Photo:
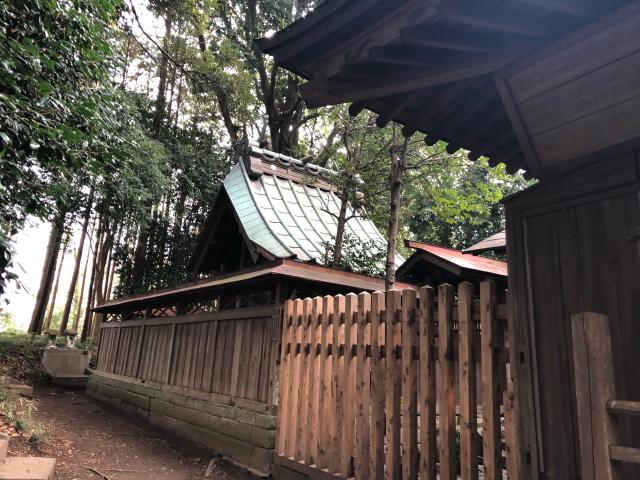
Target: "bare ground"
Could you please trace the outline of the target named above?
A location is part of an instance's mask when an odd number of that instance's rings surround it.
[[[64,390],[51,387],[36,388],[34,420],[47,424],[47,432],[45,444],[39,448],[32,445],[22,436],[14,436],[10,441],[9,455],[55,456],[58,460],[55,478],[61,480],[129,480],[145,478],[163,480],[183,480],[202,479],[214,454],[175,437],[139,419],[123,414],[108,406],[98,403],[82,392]],[[209,480],[248,480],[254,477],[216,457],[214,470]]]

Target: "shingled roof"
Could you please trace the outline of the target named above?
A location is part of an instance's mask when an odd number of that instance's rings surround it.
[[[452,282],[455,277],[461,281],[465,280],[482,279],[489,277],[501,280],[506,280],[508,273],[507,263],[499,260],[464,253],[460,251],[427,243],[410,240],[405,240],[405,247],[414,249],[415,253],[397,271],[397,277],[414,281],[420,281],[420,275],[428,271],[433,275],[433,268],[424,268],[419,265],[425,262],[438,268],[450,272],[451,276],[440,281]]]
[[[486,238],[464,250],[463,253],[476,255],[488,251],[492,251],[496,253],[502,253],[506,252],[506,233],[504,230]]]
[[[198,264],[208,253],[213,237],[224,232],[213,225],[222,214],[220,204],[226,200],[232,209],[243,236],[255,260],[261,257],[270,260],[281,258],[294,258],[300,261],[325,263],[326,244],[331,244],[336,232],[340,201],[330,181],[331,172],[318,166],[260,148],[245,141],[240,148],[239,160],[224,180],[223,191],[217,200],[192,259],[192,269],[199,273]],[[386,247],[386,241],[371,220],[362,212],[346,222],[346,233],[356,239],[378,245],[382,252]],[[353,209],[348,206],[347,217],[353,215]],[[398,256],[396,261],[399,266],[404,260]]]

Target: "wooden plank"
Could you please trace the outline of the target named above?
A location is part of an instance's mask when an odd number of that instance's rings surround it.
[[[171,331],[168,344],[168,351],[165,369],[164,383],[169,383],[169,377],[170,375],[175,347],[175,337],[177,325],[172,323],[171,327]]]
[[[432,287],[426,286],[420,289],[419,294],[420,301],[419,316],[419,352],[420,357],[419,372],[420,446],[420,463],[419,467],[421,480],[436,480],[436,441],[437,437],[436,430],[436,396],[435,355],[436,323],[433,317],[435,293]]]
[[[579,30],[529,57],[522,60],[522,64],[514,66],[514,71],[509,77],[509,82],[512,86],[518,103],[584,75],[616,60],[637,51],[637,33],[640,26],[640,6],[631,1],[628,5]]]
[[[295,458],[299,461],[309,464],[307,454],[308,449],[309,427],[308,423],[309,419],[309,413],[308,408],[311,383],[312,380],[311,375],[310,346],[313,330],[311,325],[312,305],[312,299],[306,297],[303,302],[301,345],[300,347],[301,363],[299,386],[298,412],[296,434],[296,449]]]
[[[297,446],[296,444],[297,436],[298,408],[300,400],[300,394],[299,390],[301,370],[302,352],[297,352],[292,350],[290,355],[293,355],[294,363],[291,372],[291,380],[289,383],[289,404],[291,407],[287,413],[289,417],[287,428],[287,433],[285,439],[285,455],[289,458],[295,458]],[[294,340],[300,343],[302,340],[302,327],[301,323],[303,310],[303,301],[300,299],[295,299],[293,307],[293,322]]]
[[[402,463],[402,480],[417,480],[418,476],[417,407],[417,364],[413,357],[413,347],[417,344],[418,332],[416,319],[417,295],[415,290],[404,290],[402,294],[402,356],[401,360],[402,384],[402,413],[401,417],[402,451],[401,459]]]
[[[308,107],[313,108],[321,106],[337,104],[347,101],[357,101],[398,94],[445,84],[494,72],[499,70],[510,63],[515,58],[507,54],[503,54],[495,57],[485,58],[476,62],[469,62],[453,66],[425,69],[418,73],[402,74],[386,78],[375,78],[364,81],[352,81],[325,79],[315,79],[301,85],[301,92]]]
[[[318,409],[320,417],[320,422],[318,437],[318,457],[317,466],[321,469],[328,468],[330,464],[330,457],[336,454],[335,446],[332,443],[332,435],[331,428],[334,423],[329,420],[335,413],[333,407],[334,403],[332,392],[332,359],[329,353],[329,346],[332,340],[332,334],[333,326],[329,323],[332,319],[333,307],[334,298],[330,296],[325,296],[322,301],[320,328],[320,370],[319,374],[320,380],[319,403]]]
[[[310,465],[317,465],[318,461],[318,438],[320,427],[320,399],[321,377],[320,336],[320,320],[322,313],[322,298],[318,296],[313,298],[311,302],[310,329],[309,335],[310,343],[309,387],[308,410],[308,433],[307,456],[306,462]]]
[[[279,316],[273,316],[271,322],[271,327],[269,331],[268,339],[270,347],[270,361],[268,371],[268,377],[266,380],[266,397],[265,402],[269,402],[274,405],[278,404],[279,388],[277,382],[277,371],[278,373],[277,362],[279,351],[278,347],[280,340],[280,330],[278,326],[279,320]]]
[[[344,390],[342,382],[343,372],[345,368],[344,355],[340,355],[340,347],[343,336],[344,327],[341,323],[341,319],[345,313],[346,305],[346,298],[342,295],[336,295],[334,298],[334,305],[332,321],[333,325],[332,362],[332,367],[333,397],[335,401],[335,412],[330,419],[333,424],[331,430],[332,438],[331,438],[335,453],[330,465],[329,470],[336,473],[340,473],[341,463],[341,447],[343,424],[343,408]]]
[[[371,436],[370,441],[371,447],[370,476],[371,480],[384,480],[384,446],[385,424],[385,375],[384,360],[381,354],[381,337],[384,338],[384,331],[380,330],[385,328],[382,318],[385,306],[385,295],[381,292],[374,292],[371,296],[371,385]]]
[[[219,321],[213,321],[209,330],[209,336],[207,344],[207,363],[205,367],[205,375],[203,379],[203,388],[208,392],[212,392],[213,390],[214,373],[215,367],[216,352],[218,333]]]
[[[609,400],[607,404],[607,408],[608,412],[612,415],[619,416],[640,416],[640,402],[636,401]]]
[[[365,291],[358,295],[358,309],[356,335],[356,416],[355,475],[356,480],[365,480],[369,478],[370,442],[369,410],[370,372],[367,368],[366,357],[366,334],[367,324],[371,311],[371,295]]]
[[[631,463],[640,464],[640,449],[636,448],[611,445],[609,448],[609,456],[611,461],[615,461],[627,463]]]
[[[472,319],[472,310],[474,290],[473,284],[469,282],[462,282],[458,287],[458,294],[459,354],[458,359],[460,391],[460,452],[461,476],[462,480],[478,480],[477,424],[476,368],[473,351],[475,345],[476,327]]]
[[[159,317],[147,319],[133,320],[127,320],[123,322],[105,322],[101,324],[101,328],[119,328],[121,323],[125,323],[128,327],[145,325],[149,326],[156,325],[166,325],[188,323],[195,323],[226,320],[243,320],[249,318],[253,318],[270,317],[277,313],[277,307],[274,305],[264,305],[262,306],[241,308],[212,312],[182,315],[171,317]]]
[[[386,299],[385,346],[386,368],[385,395],[386,399],[386,470],[388,479],[393,480],[400,478],[401,474],[400,444],[401,440],[400,435],[401,418],[400,403],[401,384],[400,380],[401,374],[396,357],[397,353],[396,346],[396,327],[401,309],[401,293],[398,289],[387,290]]]
[[[356,340],[355,332],[357,327],[357,323],[358,300],[357,295],[350,293],[346,295],[345,310],[344,335],[344,367],[342,380],[343,388],[343,406],[341,452],[341,461],[340,472],[349,478],[352,475],[353,467],[352,461],[355,450],[355,430],[356,372],[355,357],[352,348]]]
[[[596,70],[528,100],[520,105],[522,116],[532,136],[539,134],[634,97],[640,95],[640,87],[636,80],[640,75],[640,44],[637,52],[607,65],[603,68]],[[607,88],[594,88],[593,85],[607,85]]]
[[[237,397],[241,358],[243,357],[242,346],[245,329],[245,321],[239,321],[235,326],[235,331],[231,367],[231,381],[229,391],[229,395],[232,397]]]
[[[453,287],[448,284],[438,286],[438,342],[439,352],[437,365],[438,371],[437,377],[439,381],[438,387],[439,421],[440,441],[439,458],[440,462],[439,475],[440,480],[456,480],[457,476],[456,453],[456,404],[455,364],[453,357]]]
[[[504,416],[504,428],[505,442],[506,464],[507,476],[511,479],[521,478],[518,476],[519,470],[517,451],[517,425],[515,419],[515,400],[513,392],[513,382],[508,378],[506,388],[503,394]]]
[[[494,310],[496,302],[497,288],[494,280],[484,280],[480,286],[481,326],[481,360],[482,382],[483,432],[483,454],[484,476],[485,480],[502,480],[501,457],[501,443],[500,404],[499,365],[495,349],[495,338],[497,334],[497,328]]]
[[[289,414],[290,410],[289,397],[290,392],[289,383],[292,379],[291,375],[292,357],[294,353],[291,349],[291,341],[293,337],[293,309],[294,301],[288,300],[284,303],[282,317],[282,338],[280,350],[279,380],[280,392],[278,403],[278,411],[275,453],[280,454],[284,453],[285,439],[288,426]]]
[[[610,480],[617,477],[609,458],[609,446],[620,442],[614,421],[609,415],[606,408],[608,400],[617,397],[616,392],[612,349],[608,317],[594,313],[573,314],[571,318],[573,349],[573,365],[575,373],[577,411],[581,458],[580,457],[581,474],[582,480]]]

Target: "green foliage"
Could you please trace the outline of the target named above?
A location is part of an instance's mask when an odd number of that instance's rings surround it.
[[[378,277],[383,276],[384,272],[384,263],[386,256],[386,245],[373,241],[375,240],[364,241],[355,237],[346,231],[343,238],[342,253],[340,261],[335,266],[346,270]],[[329,242],[322,242],[326,252],[325,264],[333,264],[335,251],[335,237]]]
[[[484,158],[474,164],[461,155],[447,156],[446,162],[434,164],[418,172],[411,172],[405,188],[405,203],[403,215],[411,236],[419,240],[459,249],[464,248],[505,228],[503,207],[500,202],[504,197],[524,188],[529,184],[521,175],[508,175],[503,163],[492,169]]]
[[[4,312],[0,311],[0,333],[16,333],[16,327],[15,320],[10,312]]]

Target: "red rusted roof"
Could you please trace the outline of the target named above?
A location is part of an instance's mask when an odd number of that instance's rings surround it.
[[[467,254],[460,251],[444,247],[416,241],[406,240],[405,246],[438,258],[460,269],[499,276],[506,278],[508,274],[507,267],[507,263],[499,260]]]
[[[92,309],[98,312],[108,312],[117,311],[123,307],[132,307],[143,304],[148,305],[173,299],[186,295],[192,295],[249,281],[267,278],[271,276],[287,277],[317,283],[321,283],[353,289],[354,292],[384,290],[384,279],[351,272],[316,264],[311,264],[293,260],[280,259],[275,261],[257,266],[180,285],[172,288],[153,291],[147,293],[129,296],[111,300]],[[400,290],[417,288],[410,283],[396,282],[395,288]]]

